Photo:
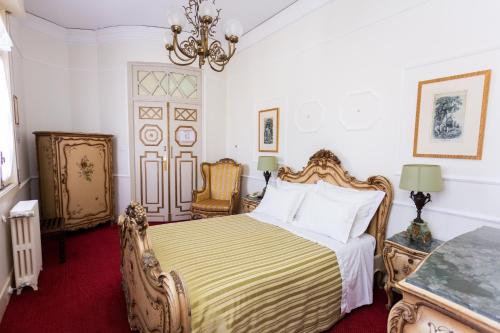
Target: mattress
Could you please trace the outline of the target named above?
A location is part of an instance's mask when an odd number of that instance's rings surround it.
[[[323,332],[341,318],[342,279],[336,253],[327,247],[297,235],[279,226],[262,222],[245,214],[149,227],[147,232],[155,255],[164,271],[177,270],[185,284],[191,308],[191,327],[193,333],[234,332]]]
[[[349,239],[347,243],[343,243],[325,235],[316,233],[296,226],[290,223],[283,223],[274,218],[267,215],[252,212],[248,214],[254,219],[280,227],[296,235],[326,247],[336,253],[338,263],[342,279],[342,293],[341,310],[342,314],[349,313],[354,309],[363,305],[372,304],[373,300],[374,254],[376,243],[375,238],[371,235],[366,233],[356,238]]]

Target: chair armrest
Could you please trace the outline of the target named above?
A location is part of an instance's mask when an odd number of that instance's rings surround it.
[[[237,211],[238,207],[240,194],[239,191],[233,191],[230,200],[230,213],[234,213]]]
[[[196,203],[210,199],[210,192],[208,188],[205,188],[199,191],[195,190],[193,192],[193,199],[192,201]]]

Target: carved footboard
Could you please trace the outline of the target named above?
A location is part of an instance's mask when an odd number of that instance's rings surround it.
[[[132,202],[123,215],[119,217],[121,247],[121,262],[122,284],[125,295],[129,322],[131,329],[146,333],[152,332],[159,333],[187,333],[191,332],[190,323],[190,313],[189,302],[184,285],[178,273],[174,271],[167,273],[163,272],[153,252],[146,232],[148,224],[144,210],[139,204]]]

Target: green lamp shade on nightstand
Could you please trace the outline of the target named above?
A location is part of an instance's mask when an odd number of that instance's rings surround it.
[[[259,156],[257,168],[259,171],[263,171],[264,176],[266,184],[259,198],[262,198],[265,194],[268,184],[269,180],[271,176],[271,171],[274,171],[278,169],[277,157],[273,156]]]
[[[413,165],[404,165],[402,171],[399,187],[402,189],[411,191],[410,198],[414,201],[417,211],[417,216],[412,222],[407,230],[407,235],[410,240],[420,241],[425,244],[431,242],[432,236],[427,224],[421,217],[421,213],[424,206],[431,201],[431,197],[430,193],[425,194],[422,192],[437,192],[442,191],[443,185],[440,165],[411,164]]]
[[[277,170],[278,165],[276,156],[259,156],[257,169],[260,171],[273,171]]]
[[[421,192],[440,192],[443,187],[441,172],[441,169],[439,165],[411,164],[413,165],[404,165],[402,171],[399,188],[412,191]]]

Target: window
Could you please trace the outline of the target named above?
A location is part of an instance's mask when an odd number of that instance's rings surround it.
[[[0,189],[12,182],[14,177],[15,150],[14,149],[14,132],[12,116],[11,99],[9,81],[9,53],[12,46],[12,42],[5,26],[5,13],[0,11],[0,163]]]

